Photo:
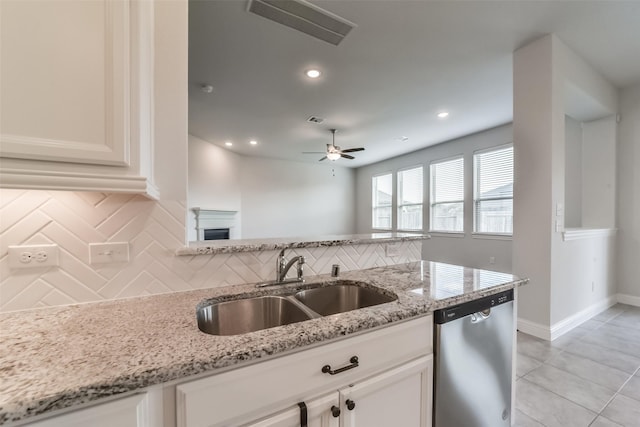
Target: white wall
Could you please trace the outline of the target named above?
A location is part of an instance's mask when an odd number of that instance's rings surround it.
[[[197,207],[204,209],[237,211],[236,218],[236,229],[240,228],[242,214],[241,203],[241,193],[240,174],[242,156],[236,154],[189,134],[188,141],[188,222],[187,226],[188,232],[188,241],[197,241],[197,232],[195,222],[195,215],[191,209]]]
[[[616,200],[616,165],[617,125],[615,115],[582,123],[583,134],[582,149],[582,226],[596,228],[615,228],[616,220],[615,214]]]
[[[315,164],[251,157],[243,157],[241,175],[242,199],[242,238],[284,237],[307,236],[335,234],[353,234],[355,230],[355,215],[353,207],[355,196],[355,171],[349,168],[337,166],[330,163]]]
[[[328,162],[316,164],[254,157],[242,156],[191,135],[189,139],[189,208],[198,207],[209,209],[238,211],[237,218],[241,238],[248,239],[270,237],[293,237],[336,234],[353,234],[355,230],[354,200],[355,196],[355,170]],[[195,216],[189,211],[189,240],[196,240]]]
[[[519,305],[519,327],[524,331],[549,339],[586,319],[612,302],[615,291],[615,238],[606,236],[570,241],[563,241],[563,222],[565,215],[557,206],[564,206],[569,196],[565,192],[575,186],[575,173],[570,174],[571,183],[566,186],[567,156],[565,121],[567,114],[582,120],[608,116],[616,113],[617,95],[615,88],[600,76],[570,50],[555,35],[548,35],[516,51],[514,57],[514,122],[515,180],[513,270],[516,275],[529,277],[532,283],[521,290]],[[585,175],[593,174],[594,147],[590,139],[585,146],[583,130],[582,163],[591,166],[582,170],[582,226],[585,218],[585,198],[591,198],[589,185],[600,191],[600,184],[585,180]],[[578,112],[576,103],[567,102],[567,94],[578,95],[579,99],[588,100]],[[615,150],[609,138],[603,146],[608,150],[604,160],[610,159]],[[611,121],[604,121],[593,126],[599,130],[606,128],[611,131]],[[606,209],[614,211],[615,205],[610,199]],[[616,167],[607,164],[605,173],[611,173]],[[603,139],[599,135],[592,140]]]
[[[565,156],[566,163],[565,176],[565,227],[582,227],[582,161],[582,127],[580,122],[568,116],[565,116],[565,147],[566,151]]]
[[[468,266],[503,271],[511,271],[511,241],[494,239],[472,235],[473,223],[473,212],[472,208],[473,192],[473,152],[480,150],[512,142],[512,125],[504,125],[410,153],[357,169],[357,195],[356,202],[357,228],[359,233],[371,232],[371,205],[371,177],[384,172],[393,172],[408,167],[422,165],[425,178],[425,190],[423,223],[427,231],[429,222],[429,162],[463,154],[465,165],[465,233],[453,237],[442,234],[432,233],[432,238],[423,243],[423,259],[461,264]],[[494,264],[490,263],[491,257],[495,259]]]
[[[640,84],[621,90],[620,105],[620,112],[622,120],[619,125],[618,140],[618,180],[617,197],[618,207],[617,211],[618,237],[618,255],[617,259],[618,279],[618,292],[624,296],[628,296],[627,302],[632,302],[640,306],[640,140]]]

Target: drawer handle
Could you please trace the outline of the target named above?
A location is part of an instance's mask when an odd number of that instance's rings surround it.
[[[348,370],[358,367],[359,365],[358,357],[357,356],[353,356],[350,360],[350,365],[345,366],[337,369],[336,370],[332,370],[330,365],[325,365],[321,368],[323,373],[328,373],[331,375],[335,375]]]

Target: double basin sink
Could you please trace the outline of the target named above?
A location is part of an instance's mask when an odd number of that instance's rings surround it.
[[[337,284],[325,286],[319,285],[315,288],[300,290],[291,295],[268,295],[215,303],[200,307],[197,311],[197,320],[199,329],[203,332],[214,335],[236,335],[289,324],[395,301],[397,297],[371,287],[363,287],[354,282],[342,281]]]

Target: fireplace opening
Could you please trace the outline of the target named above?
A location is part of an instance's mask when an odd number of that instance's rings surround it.
[[[204,240],[228,240],[230,237],[230,228],[211,228],[209,229],[204,229]]]

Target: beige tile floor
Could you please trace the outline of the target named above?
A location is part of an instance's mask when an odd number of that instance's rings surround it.
[[[618,304],[552,342],[549,342],[518,332],[515,427],[617,427],[640,427],[640,308]]]

